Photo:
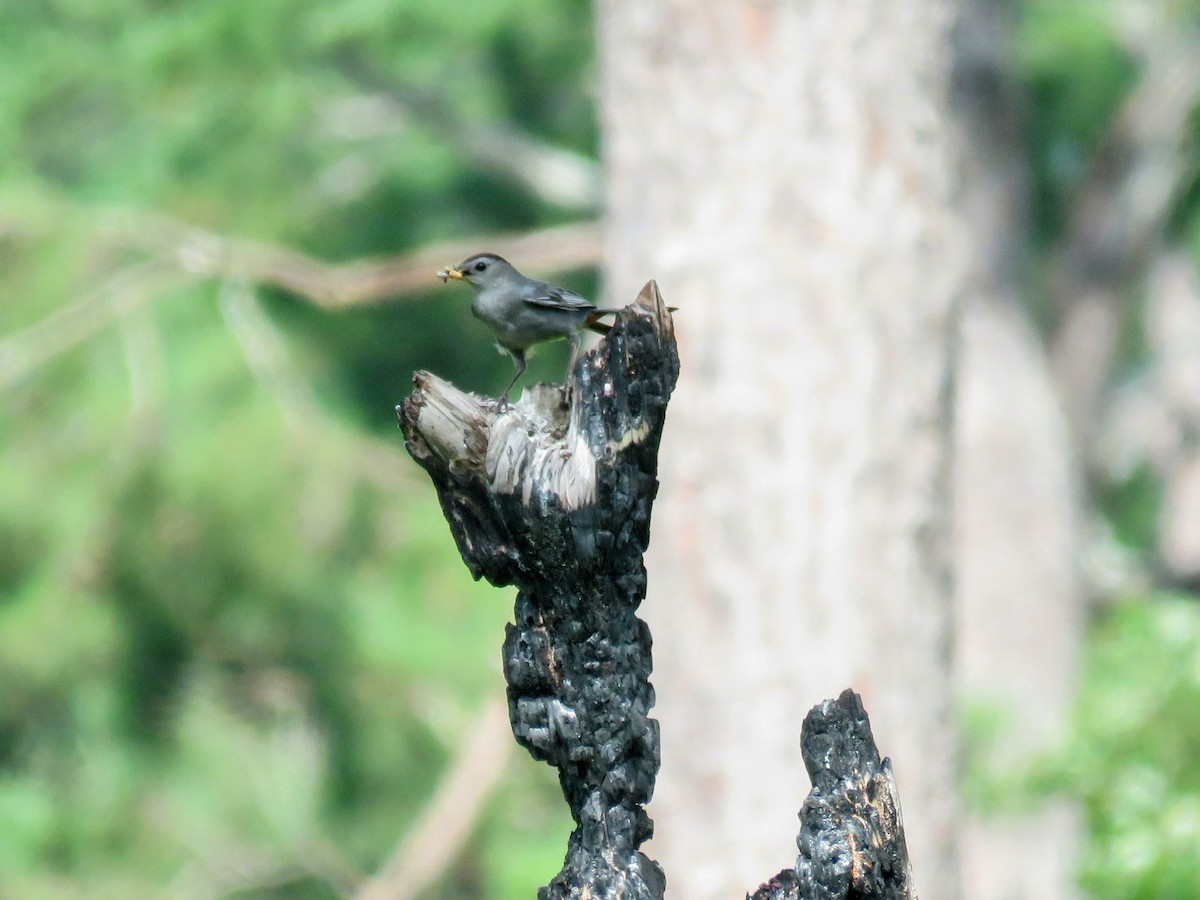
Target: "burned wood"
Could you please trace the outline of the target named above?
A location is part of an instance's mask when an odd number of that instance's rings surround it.
[[[668,400],[679,371],[671,317],[652,281],[618,319],[599,347],[578,361],[569,405],[563,389],[543,384],[529,390],[509,409],[462,391],[426,372],[416,375],[416,389],[397,411],[410,454],[430,474],[463,559],[475,577],[518,588],[514,624],[508,625],[503,653],[511,725],[516,739],[535,757],[555,766],[575,823],[563,870],[538,895],[543,898],[662,898],[665,886],[662,870],[638,849],[653,831],[645,810],[659,765],[659,727],[651,717],[651,634],[634,613],[645,596],[646,578],[642,555],[648,543],[651,506],[657,489],[657,454]]]
[[[562,871],[538,894],[541,899],[657,900],[665,894],[665,878],[659,866],[638,850],[653,831],[644,807],[650,798],[660,761],[658,724],[649,715],[653,700],[650,631],[635,614],[647,590],[642,555],[648,544],[651,507],[657,488],[657,455],[668,401],[679,371],[671,316],[651,281],[596,349],[577,362],[570,403],[564,388],[545,384],[528,389],[512,408],[461,391],[430,373],[417,373],[415,390],[397,410],[409,452],[431,477],[463,559],[475,577],[518,588],[514,623],[507,627],[503,650],[510,723],[517,741],[534,756],[555,766],[575,823]],[[812,710],[804,721],[800,745],[814,787],[803,806],[798,863],[757,889],[754,900],[831,900],[855,897],[915,900],[890,762],[880,759],[860,697],[848,691]]]
[[[829,699],[810,711],[802,726],[801,751],[813,787],[800,812],[801,827],[797,840],[799,854],[795,868],[782,871],[749,896],[751,900],[845,900],[870,897],[879,900],[916,900],[902,823],[899,801],[889,759],[880,758],[860,696],[848,689],[835,701]]]

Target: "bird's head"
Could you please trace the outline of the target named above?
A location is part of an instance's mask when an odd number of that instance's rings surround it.
[[[468,257],[456,266],[447,267],[436,273],[444,282],[450,279],[463,280],[477,288],[485,288],[492,285],[499,284],[519,275],[513,266],[500,256],[490,253],[480,253]]]

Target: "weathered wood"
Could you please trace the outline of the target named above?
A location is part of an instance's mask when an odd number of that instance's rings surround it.
[[[397,411],[410,454],[430,474],[463,559],[475,577],[518,588],[514,624],[508,626],[503,651],[510,719],[516,740],[535,757],[554,765],[576,824],[562,872],[538,895],[543,898],[661,898],[666,885],[660,867],[637,849],[653,832],[645,810],[659,766],[659,727],[651,717],[651,634],[634,613],[645,596],[646,579],[642,556],[648,542],[651,505],[657,489],[657,454],[668,400],[679,372],[672,321],[653,281],[622,311],[601,345],[576,363],[569,406],[565,389],[542,384],[526,391],[516,405],[502,410],[495,401],[467,394],[426,372],[415,376],[416,389]]]
[[[879,900],[916,900],[896,787],[889,759],[880,758],[860,696],[848,689],[836,700],[826,700],[807,714],[802,727],[801,752],[813,787],[800,812],[801,828],[796,842],[800,852],[795,868],[781,872],[750,895],[751,900],[845,900],[870,897]]]
[[[647,590],[642,555],[648,545],[651,505],[657,490],[657,454],[668,402],[679,368],[671,316],[652,281],[619,317],[601,345],[576,363],[573,392],[549,384],[529,388],[511,408],[461,391],[430,373],[417,373],[414,392],[397,411],[410,454],[430,474],[462,557],[475,577],[518,588],[514,623],[507,627],[503,655],[511,724],[516,740],[536,758],[554,764],[575,823],[563,869],[539,895],[540,899],[661,900],[666,880],[660,867],[638,850],[653,830],[644,808],[651,796],[660,761],[658,724],[648,716],[653,703],[650,630],[634,615]],[[813,786],[801,813],[798,863],[759,888],[753,900],[831,900],[854,897],[915,900],[895,786],[888,761],[880,759],[860,697],[848,691],[810,711],[802,726],[801,749]]]

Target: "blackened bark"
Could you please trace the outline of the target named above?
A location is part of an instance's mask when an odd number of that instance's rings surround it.
[[[514,624],[508,626],[503,651],[511,724],[517,740],[535,757],[555,766],[575,823],[563,870],[538,895],[542,898],[661,898],[666,885],[660,867],[638,850],[653,830],[645,811],[659,766],[659,726],[651,717],[651,634],[635,613],[647,590],[642,555],[648,543],[651,505],[657,490],[657,455],[667,404],[679,371],[671,317],[652,281],[618,318],[600,346],[577,362],[570,406],[562,388],[542,385],[526,391],[517,405],[502,411],[495,402],[469,395],[425,372],[415,376],[416,389],[398,411],[409,452],[431,477],[463,558],[474,577],[518,588]]]
[[[410,454],[430,474],[463,559],[475,577],[518,588],[514,624],[507,626],[503,655],[513,735],[535,758],[554,764],[576,825],[562,870],[538,895],[543,900],[661,900],[665,890],[664,872],[638,849],[653,831],[644,807],[651,797],[660,759],[658,723],[651,718],[651,634],[635,614],[647,590],[642,555],[647,547],[660,437],[679,366],[671,317],[652,281],[619,317],[599,347],[577,362],[569,405],[563,388],[543,384],[530,389],[509,409],[463,392],[427,373],[416,374],[416,389],[397,411]],[[754,900],[915,899],[890,762],[880,759],[860,697],[848,691],[810,711],[802,726],[801,749],[813,787],[802,809],[798,864],[760,887]]]
[[[810,711],[802,726],[801,752],[813,787],[800,812],[801,828],[796,842],[800,852],[795,868],[781,872],[750,895],[751,900],[849,900],[856,897],[877,900],[916,900],[895,784],[889,760],[880,758],[860,696],[848,689],[835,701],[829,699]]]

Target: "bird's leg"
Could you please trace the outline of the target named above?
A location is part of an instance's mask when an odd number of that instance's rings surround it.
[[[575,382],[575,367],[581,347],[581,339],[578,332],[574,332],[569,335],[568,339],[571,345],[571,349],[567,372],[566,385],[565,383],[566,391],[567,404],[571,405]]]
[[[511,358],[516,369],[515,374],[504,390],[500,398],[500,407],[503,409],[510,407],[509,393],[513,387],[526,370],[527,366],[526,356],[524,350],[517,350],[509,348],[505,348]]]

